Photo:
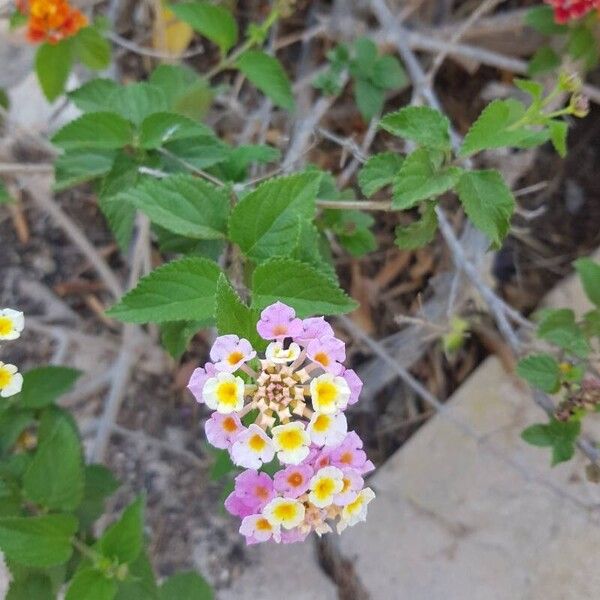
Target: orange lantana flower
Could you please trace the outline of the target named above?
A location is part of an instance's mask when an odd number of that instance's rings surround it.
[[[21,0],[18,9],[29,17],[27,35],[29,40],[35,43],[47,41],[52,44],[56,43],[65,38],[76,34],[80,29],[88,24],[86,16],[77,9],[72,7],[67,0]]]

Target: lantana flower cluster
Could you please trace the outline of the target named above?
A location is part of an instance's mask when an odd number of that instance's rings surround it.
[[[82,28],[88,24],[87,17],[79,10],[75,8],[66,0],[19,0],[17,5],[19,12],[28,17],[27,28],[27,38],[34,43],[47,42],[51,44],[57,43],[63,39],[74,35]]]
[[[230,513],[242,519],[240,530],[249,545],[270,540],[279,543],[301,542],[313,531],[320,535],[332,531],[334,526],[340,532],[366,518],[367,506],[374,497],[374,492],[364,485],[364,476],[375,468],[363,449],[363,442],[355,432],[349,430],[344,410],[358,401],[363,384],[353,369],[344,368],[345,346],[322,316],[300,320],[291,307],[278,302],[263,310],[257,325],[258,335],[269,342],[263,357],[259,357],[248,340],[232,335],[218,336],[210,352],[211,361],[194,371],[188,386],[195,398],[214,411],[205,424],[207,440],[217,448],[227,450],[234,464],[245,469],[235,480],[235,488],[225,501],[225,506]],[[278,466],[272,477],[262,469],[266,464]]]
[[[545,0],[545,2],[553,7],[554,11],[555,21],[561,24],[567,23],[568,21],[578,19],[584,16],[591,11],[600,8],[600,0]]]
[[[24,317],[23,313],[9,308],[0,309],[0,342],[8,341],[12,341],[19,338],[24,328]],[[15,395],[21,391],[23,382],[23,376],[18,371],[17,366],[5,363],[0,360],[0,397],[5,398]]]

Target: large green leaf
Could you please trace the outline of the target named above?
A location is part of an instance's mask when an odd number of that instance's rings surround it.
[[[291,84],[287,75],[280,62],[275,58],[259,50],[248,50],[240,56],[236,62],[236,66],[255,86],[269,97],[276,105],[288,110],[293,110],[294,106],[294,101]]]
[[[252,285],[253,307],[261,309],[277,301],[281,301],[294,307],[300,317],[304,317],[317,314],[342,314],[352,311],[357,307],[357,303],[353,300],[327,275],[321,272],[312,266],[290,258],[274,258],[263,263],[256,268],[253,275]]]
[[[63,394],[69,391],[73,386],[78,378],[82,373],[78,370],[66,367],[52,366],[47,367],[40,367],[29,370],[24,375],[23,387],[21,393],[13,398],[13,402],[17,403],[20,408],[40,408],[53,403]]]
[[[446,116],[434,109],[422,106],[410,106],[393,113],[385,115],[380,124],[383,129],[397,136],[413,141],[422,146],[433,149],[444,150],[450,150],[449,121]]]
[[[113,578],[109,579],[101,572],[93,568],[84,568],[77,571],[71,581],[64,600],[113,600],[116,594],[118,586],[117,581]]]
[[[170,577],[160,586],[159,593],[160,600],[212,600],[214,597],[211,587],[205,579],[195,572],[190,571],[188,572],[180,572]]]
[[[358,183],[363,193],[367,196],[371,196],[382,188],[390,184],[401,168],[403,161],[403,157],[396,153],[392,152],[385,152],[374,155],[363,165],[358,174]]]
[[[81,29],[73,39],[73,45],[74,53],[78,56],[79,60],[89,68],[95,70],[99,70],[106,69],[110,63],[110,45],[107,39],[94,27],[86,27]]]
[[[168,111],[169,107],[167,99],[162,89],[155,85],[145,82],[139,82],[117,87],[107,99],[107,108],[117,113],[129,121],[139,126],[144,119],[153,113]]]
[[[85,114],[66,125],[56,133],[52,139],[54,144],[66,150],[73,149],[82,149],[86,150],[93,149],[119,149],[132,142],[133,131],[130,123],[118,115],[112,112],[97,112]]]
[[[95,544],[95,549],[104,556],[116,561],[120,564],[134,562],[142,550],[143,540],[143,530],[144,502],[142,498],[138,498],[124,510],[122,516],[114,523],[110,525]]]
[[[230,48],[234,46],[237,41],[238,35],[238,30],[237,23],[230,11],[223,7],[212,4],[208,2],[200,2],[196,1],[173,4],[171,8],[177,17],[187,23],[195,30],[218,45],[223,55],[227,53]]]
[[[140,127],[139,138],[139,146],[146,149],[158,148],[163,145],[169,142],[180,139],[185,139],[197,136],[212,136],[214,135],[210,128],[193,120],[176,113],[162,112],[157,112],[145,118]]]
[[[53,187],[54,191],[60,191],[78,184],[86,182],[104,175],[110,171],[117,153],[113,150],[87,149],[78,148],[64,153],[57,158],[54,165],[55,169],[55,181]]]
[[[490,238],[493,247],[498,248],[509,231],[511,218],[515,207],[515,202],[512,194],[498,171],[494,170],[483,170],[481,171],[468,171],[463,173],[456,188],[461,202],[469,218],[473,224]]]
[[[554,310],[546,310],[541,312],[537,333],[540,338],[548,341],[554,344],[568,352],[581,358],[585,358],[589,355],[590,348],[585,337],[583,332],[576,322],[574,310],[568,309],[556,309]]]
[[[72,553],[71,538],[77,530],[77,519],[70,515],[58,514],[29,517],[8,517],[0,518],[0,548],[7,558],[23,565],[35,567],[48,567],[65,563],[70,557]]]
[[[161,179],[148,179],[122,194],[123,199],[127,201],[147,215],[151,221],[172,232],[195,239],[217,239],[225,237],[230,204],[229,196],[226,191],[191,175],[180,174]]]
[[[190,257],[174,261],[156,269],[148,275],[140,280],[137,286],[123,297],[119,303],[107,311],[108,315],[125,322],[140,323],[182,320],[202,320],[214,318],[216,285],[221,271],[215,263],[207,259],[196,257]]]
[[[235,207],[231,214],[229,228],[231,240],[237,243],[245,254],[256,260],[263,260],[272,256],[290,254],[296,245],[300,220],[313,218],[315,211],[315,201],[321,176],[316,171],[271,179],[243,198]]]
[[[9,590],[4,600],[55,600],[56,597],[53,591],[51,578],[41,572],[31,571],[26,571],[21,577],[17,577],[11,582]]]
[[[65,420],[58,420],[49,434],[40,438],[40,443],[26,472],[23,481],[24,495],[31,501],[52,510],[74,510],[80,503],[83,497],[84,487],[84,478],[82,450],[79,438],[71,426]]]
[[[532,386],[545,392],[550,393],[554,393],[558,391],[560,382],[560,372],[558,363],[550,354],[532,354],[520,360],[517,367],[517,374]]]
[[[106,498],[113,494],[119,488],[119,483],[115,478],[111,471],[102,465],[96,464],[85,465],[84,474],[85,481],[83,498],[77,510],[77,515],[80,522],[81,529],[84,530],[91,526],[101,515],[104,509],[104,505]]]
[[[120,87],[115,81],[101,78],[96,78],[89,81],[78,88],[68,93],[69,98],[78,108],[84,112],[102,112],[106,110],[107,106],[107,98]]]
[[[521,436],[523,440],[532,445],[542,447],[552,447],[552,466],[570,460],[574,454],[575,450],[575,443],[580,433],[581,425],[579,421],[567,422],[558,421],[553,419],[547,424],[536,424],[529,427],[522,432]]]
[[[63,93],[72,65],[72,51],[71,40],[65,39],[55,44],[51,44],[46,42],[39,46],[35,58],[35,67],[37,76],[41,87],[44,94],[49,101],[53,101]]]

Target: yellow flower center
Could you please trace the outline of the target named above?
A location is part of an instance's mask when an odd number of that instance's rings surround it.
[[[323,407],[328,407],[334,404],[337,396],[337,390],[336,386],[332,383],[328,381],[322,381],[317,384],[316,389],[317,400],[319,404]]]
[[[359,512],[363,504],[363,498],[361,494],[359,494],[355,500],[348,504],[345,508],[347,512],[351,515],[356,513]]]
[[[8,317],[3,316],[5,317],[0,317],[0,335],[8,335],[13,329],[13,324],[12,320]]]
[[[232,433],[236,431],[238,427],[235,421],[232,417],[228,417],[223,420],[222,425],[223,430],[227,432],[228,433]]]
[[[228,360],[228,361],[230,365],[234,365],[236,364],[244,358],[244,355],[239,351],[234,351],[229,355]]]
[[[292,429],[279,433],[278,438],[278,442],[282,449],[287,451],[296,449],[300,448],[303,444],[303,437],[300,431],[296,429]]]
[[[266,518],[258,518],[256,522],[256,529],[260,531],[272,531],[272,527]]]
[[[334,493],[336,485],[334,480],[331,478],[321,478],[316,484],[314,490],[315,494],[319,500],[324,500],[330,497]]]
[[[322,414],[317,417],[313,425],[314,430],[319,433],[323,433],[327,431],[330,427],[331,419],[328,415],[324,415]]]
[[[296,517],[297,513],[297,508],[296,504],[289,502],[285,502],[277,505],[273,510],[273,514],[278,521],[283,522],[291,521]]]
[[[328,355],[324,352],[319,352],[314,355],[314,360],[318,362],[325,367],[326,367],[330,364],[330,360]]]
[[[258,434],[253,434],[249,439],[248,444],[251,450],[255,452],[260,452],[264,449],[266,445],[266,441]]]
[[[13,376],[9,371],[7,368],[1,367],[0,368],[0,389],[2,389],[6,387],[11,383]]]
[[[230,407],[234,407],[237,402],[237,387],[236,383],[232,382],[224,382],[219,385],[217,392],[217,396],[220,403],[226,406]]]

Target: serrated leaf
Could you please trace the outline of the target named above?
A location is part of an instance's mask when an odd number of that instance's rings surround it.
[[[85,114],[66,125],[55,134],[51,141],[56,145],[65,150],[90,149],[116,149],[124,147],[132,141],[133,131],[129,122],[112,112],[96,112]]]
[[[519,101],[512,99],[506,100],[494,100],[485,108],[465,136],[459,155],[465,157],[483,150],[504,147],[526,148],[541,144],[548,139],[549,134],[546,130],[540,131],[515,126],[525,113],[525,106]]]
[[[449,129],[450,123],[446,116],[434,109],[422,106],[410,106],[386,115],[381,121],[380,126],[394,135],[413,141],[422,146],[429,148],[447,151],[451,148]]]
[[[470,220],[479,229],[491,240],[493,247],[499,248],[502,241],[506,236],[510,227],[510,222],[515,206],[514,198],[499,172],[494,170],[484,170],[480,171],[468,171],[463,173],[456,188],[460,200]]]
[[[457,167],[437,168],[427,148],[419,148],[406,157],[399,172],[395,176],[393,183],[392,208],[398,210],[405,210],[414,206],[423,200],[432,199],[455,187],[463,171]]]
[[[358,174],[358,182],[362,192],[368,198],[384,187],[392,183],[395,176],[399,171],[403,163],[403,157],[393,152],[385,152],[374,155],[363,165]]]
[[[199,75],[186,65],[172,65],[162,64],[155,69],[150,76],[148,82],[160,88],[165,96],[170,110],[174,110],[178,99],[200,80]]]
[[[383,108],[385,99],[385,94],[383,89],[375,85],[369,80],[361,78],[357,78],[354,83],[354,94],[357,106],[361,114],[365,121],[369,121],[376,116],[380,114]]]
[[[55,171],[55,181],[53,185],[53,190],[58,192],[73,186],[95,179],[104,175],[110,171],[117,153],[113,150],[93,150],[77,149],[75,150],[66,152],[57,157],[54,165]]]
[[[230,239],[238,244],[245,254],[255,260],[263,260],[275,255],[289,255],[294,249],[298,237],[299,219],[311,219],[315,212],[315,202],[321,176],[313,172],[276,178],[266,182],[243,198],[232,210],[229,225]]]
[[[81,529],[85,530],[89,527],[102,515],[106,498],[113,494],[119,488],[119,483],[115,478],[111,471],[102,465],[96,464],[90,464],[85,466],[84,473],[84,489],[83,498],[77,510],[77,515],[79,519]]]
[[[107,100],[107,108],[136,125],[139,126],[144,119],[150,115],[157,112],[167,112],[169,108],[167,99],[162,89],[155,85],[145,82],[138,82],[119,87],[111,93]]]
[[[170,577],[159,587],[159,600],[212,600],[214,597],[211,586],[196,572],[188,571],[190,572],[180,572]]]
[[[145,149],[152,149],[157,148],[171,141],[188,138],[196,136],[211,136],[215,134],[206,126],[176,113],[160,112],[147,116],[141,124],[139,134],[139,146]]]
[[[410,250],[422,247],[433,240],[437,231],[438,222],[434,204],[430,204],[425,211],[419,220],[407,226],[398,226],[395,231],[395,242],[401,249]]]
[[[96,28],[90,26],[81,29],[73,38],[73,50],[81,62],[89,68],[95,70],[99,70],[106,69],[110,63],[111,48],[109,43]]]
[[[77,379],[81,376],[81,372],[75,369],[65,367],[53,366],[47,367],[40,367],[29,370],[24,375],[23,387],[19,395],[12,398],[13,402],[21,408],[41,408],[53,403],[63,394],[71,390]]]
[[[548,122],[551,141],[555,149],[560,156],[564,158],[567,153],[567,146],[568,124],[567,122],[558,120],[552,120]]]
[[[77,571],[73,577],[66,593],[65,600],[113,600],[116,594],[118,586],[115,578],[109,579],[101,572],[93,568],[84,568]]]
[[[570,421],[564,422],[553,419],[547,424],[538,424],[531,426],[523,431],[521,435],[523,440],[532,445],[542,447],[552,447],[552,466],[570,460],[574,454],[575,448],[575,443],[580,432],[581,426],[580,422],[576,421]]]
[[[194,239],[217,239],[225,237],[230,204],[229,196],[225,189],[217,187],[191,175],[179,174],[160,179],[148,179],[123,193],[122,197],[149,217],[151,221],[172,232]]]
[[[160,327],[161,335],[161,342],[163,346],[175,360],[179,360],[187,348],[192,337],[199,331],[204,328],[209,326],[210,322],[208,321],[177,321],[162,323]]]
[[[542,46],[537,50],[529,61],[527,69],[528,76],[535,76],[555,69],[559,67],[561,62],[560,56],[549,46]]]
[[[55,600],[55,595],[52,588],[52,581],[47,575],[30,571],[21,577],[16,577],[11,583],[7,594],[3,600]]]
[[[242,181],[246,178],[248,166],[254,163],[265,164],[277,161],[282,156],[278,149],[271,146],[262,145],[242,145],[229,150],[228,159],[220,164],[217,168],[223,179],[237,182]]]
[[[73,91],[68,92],[68,97],[78,108],[84,112],[101,112],[106,111],[108,97],[120,87],[115,81],[101,78],[97,78],[91,80]]]
[[[49,567],[65,563],[70,558],[72,553],[71,538],[77,530],[77,519],[70,515],[58,514],[29,517],[6,517],[0,518],[0,547],[6,558],[22,565],[34,567]]]
[[[582,258],[575,261],[574,265],[582,283],[586,295],[592,303],[598,307],[600,307],[600,263],[598,263],[589,258]]]
[[[179,159],[184,161],[193,167],[203,169],[228,160],[230,149],[222,142],[213,135],[209,136],[200,136],[167,142],[163,145],[164,149],[171,153]],[[162,159],[167,163],[171,165],[175,168],[183,169],[189,172],[189,168],[176,159],[167,156]]]
[[[577,356],[581,358],[585,358],[589,355],[590,348],[584,335],[580,328],[575,321],[575,313],[570,309],[557,309],[555,310],[547,310],[542,312],[537,332],[538,336]]]
[[[120,302],[107,311],[108,315],[125,322],[140,323],[173,321],[178,320],[201,320],[210,319],[214,316],[216,287],[218,278],[221,272],[217,264],[205,258],[191,257],[171,262],[156,269],[139,281],[137,287],[126,294]]]
[[[288,258],[274,258],[259,265],[254,272],[252,282],[252,307],[261,309],[277,301],[281,301],[295,308],[299,316],[342,314],[352,311],[357,307],[357,303],[353,300],[329,277],[311,266],[296,260]]]
[[[83,497],[84,485],[83,462],[81,443],[73,428],[64,420],[58,420],[49,435],[40,438],[40,443],[26,472],[23,481],[24,493],[28,500],[52,510],[74,510],[80,503]]]
[[[517,366],[517,375],[528,382],[533,387],[548,393],[557,393],[560,383],[560,375],[559,366],[556,360],[550,354],[534,354],[526,357],[520,360]]]
[[[38,47],[35,58],[35,68],[39,83],[47,99],[51,102],[60,96],[63,92],[70,72],[72,67],[72,55],[71,40],[65,39],[55,44],[51,44],[47,42]]]
[[[104,556],[112,560],[116,560],[120,564],[129,563],[135,560],[141,552],[143,543],[143,526],[144,500],[140,497],[127,507],[119,519],[107,528],[95,544],[94,548]]]
[[[217,282],[216,303],[216,324],[219,335],[234,334],[249,341],[256,350],[260,351],[265,349],[267,344],[258,334],[255,326],[260,318],[260,311],[250,308],[244,304],[223,273]]]
[[[288,110],[294,110],[294,99],[290,82],[288,77],[280,62],[275,57],[268,55],[262,51],[258,50],[248,50],[241,55],[237,60],[235,65],[255,86],[272,100],[275,105]]]
[[[172,5],[171,8],[176,15],[182,20],[187,23],[195,30],[219,46],[221,52],[224,56],[232,46],[237,42],[238,34],[237,24],[231,13],[226,8],[214,5],[208,2],[186,2]]]
[[[374,64],[371,79],[374,84],[383,89],[398,89],[404,86],[408,83],[408,78],[399,61],[394,56],[386,55],[379,58]]]

